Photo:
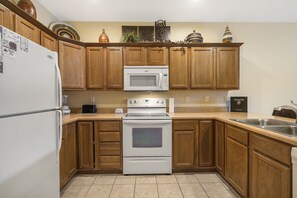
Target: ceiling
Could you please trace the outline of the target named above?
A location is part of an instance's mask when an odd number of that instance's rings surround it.
[[[37,0],[61,21],[115,21],[138,22],[152,22],[161,19],[171,22],[297,22],[297,0],[49,0]]]

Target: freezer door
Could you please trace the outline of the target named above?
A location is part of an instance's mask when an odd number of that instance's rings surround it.
[[[49,112],[39,113],[14,117],[0,118],[0,157],[1,161],[0,166],[0,197],[13,198],[59,198],[59,154],[58,149],[59,145],[58,141],[59,135],[58,125],[59,115],[56,111],[51,111]]]
[[[56,109],[59,105],[58,77],[59,77],[56,66],[56,62],[57,57],[55,53],[9,30],[2,28],[1,56],[0,61],[2,65],[2,71],[0,71],[0,91],[1,95],[0,100],[0,117],[4,117],[12,115],[35,112],[52,109]]]

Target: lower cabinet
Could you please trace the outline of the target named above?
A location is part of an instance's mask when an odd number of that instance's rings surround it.
[[[94,133],[95,141],[95,169],[98,170],[110,170],[121,171],[122,169],[122,156],[121,133],[121,122],[119,121],[96,121],[95,124],[95,129]]]
[[[227,134],[226,141],[226,167],[225,178],[242,197],[248,197],[248,132],[239,128],[228,125],[226,125],[226,136]]]
[[[77,147],[76,140],[77,142],[76,135],[76,123],[70,123],[72,124],[63,125],[63,129],[62,142],[60,153],[60,188],[61,188],[74,176],[77,171]]]
[[[92,170],[94,167],[94,154],[93,149],[94,151],[93,130],[93,123],[92,121],[88,121],[86,122],[78,122],[78,142],[79,162],[79,166],[78,166],[80,170]]]
[[[217,121],[215,121],[215,163],[216,169],[223,177],[225,174],[225,124],[221,122]]]
[[[214,149],[213,151],[214,140],[213,121],[209,120],[177,120],[173,122],[173,171],[184,170],[194,170],[198,168],[208,167],[213,167],[214,163]]]

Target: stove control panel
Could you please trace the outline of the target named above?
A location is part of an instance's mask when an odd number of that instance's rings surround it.
[[[164,98],[132,98],[127,100],[127,106],[130,107],[166,107],[166,99]]]

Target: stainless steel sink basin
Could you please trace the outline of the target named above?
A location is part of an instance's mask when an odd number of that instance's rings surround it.
[[[275,132],[293,137],[297,137],[297,124],[289,122],[273,119],[231,119],[231,120],[245,124],[268,130]]]

